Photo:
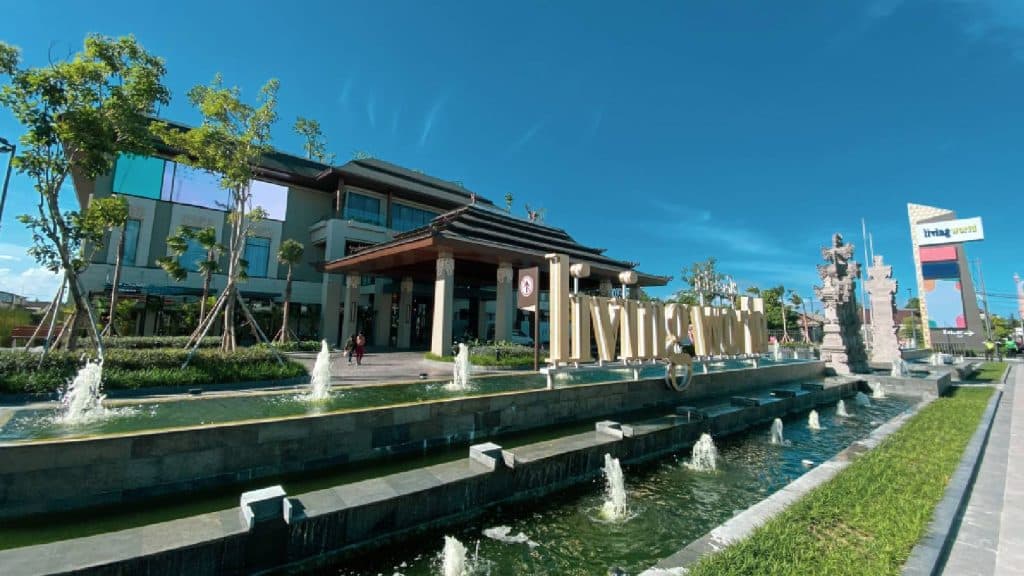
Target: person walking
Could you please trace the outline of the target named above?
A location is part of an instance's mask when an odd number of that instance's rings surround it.
[[[349,365],[352,361],[352,357],[356,347],[356,337],[352,334],[346,341],[344,348]]]
[[[984,342],[985,353],[985,357],[986,361],[992,361],[995,348],[995,343],[990,339],[986,339]]]
[[[363,357],[365,352],[365,348],[366,340],[363,332],[359,332],[355,340],[355,353],[356,361],[357,365],[361,365],[361,361]]]

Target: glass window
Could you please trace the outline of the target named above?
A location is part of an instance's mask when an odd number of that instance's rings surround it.
[[[270,238],[262,237],[247,237],[244,258],[248,262],[247,273],[248,277],[266,277],[270,252]]]
[[[253,207],[262,207],[267,213],[267,218],[282,221],[286,219],[286,215],[289,191],[288,187],[253,179],[251,189],[251,203]]]
[[[399,232],[407,231],[427,225],[437,214],[429,211],[396,203],[392,203],[391,210],[391,228]]]
[[[221,210],[225,210],[228,199],[227,193],[220,188],[220,178],[214,174],[179,163],[168,162],[168,167],[164,173],[161,199],[177,203]]]
[[[349,192],[347,198],[345,208],[345,218],[361,222],[377,225],[383,225],[380,215],[381,199],[353,192]]]
[[[136,219],[128,219],[126,223],[124,231],[124,249],[122,261],[123,265],[134,266],[136,263],[136,258],[138,237],[141,221]]]
[[[199,268],[199,264],[207,259],[207,252],[195,238],[189,238],[186,252],[179,257],[179,264],[189,272],[196,272]],[[194,231],[197,231],[197,228],[189,228]]]
[[[152,199],[161,199],[161,187],[164,176],[164,170],[165,160],[158,158],[125,154],[119,155],[115,164],[112,188],[113,192],[123,194]]]

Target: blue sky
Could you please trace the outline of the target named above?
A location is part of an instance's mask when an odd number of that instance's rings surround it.
[[[300,114],[321,120],[332,150],[344,161],[357,150],[463,184],[498,203],[511,190],[521,215],[525,204],[546,209],[548,223],[565,228],[583,243],[608,248],[608,255],[639,261],[642,271],[675,275],[689,263],[712,255],[744,285],[784,283],[809,297],[822,245],[838,230],[860,247],[860,218],[867,218],[876,250],[895,266],[903,300],[914,284],[906,202],[929,204],[984,218],[987,241],[970,245],[968,255],[982,260],[988,291],[999,294],[1013,293],[1012,273],[1023,272],[1019,221],[1024,220],[1024,3],[1013,0],[790,2],[769,9],[764,2],[295,2],[283,10],[274,2],[106,2],[101,10],[85,2],[9,2],[0,11],[0,39],[19,45],[28,64],[79,49],[86,33],[134,34],[150,52],[165,57],[174,101],[161,113],[178,121],[197,122],[184,93],[219,72],[251,97],[268,77],[281,79],[280,116],[274,143],[283,150],[301,152],[290,123]],[[56,285],[23,253],[31,238],[13,218],[31,208],[34,194],[26,180],[15,177],[0,231],[0,287],[42,296]],[[8,114],[0,111],[0,136],[17,137],[21,129]],[[1007,315],[1016,309],[1012,299],[992,298],[993,310]],[[677,279],[659,295],[682,288]]]

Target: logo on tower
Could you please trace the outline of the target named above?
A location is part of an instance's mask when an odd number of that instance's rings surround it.
[[[537,291],[539,272],[539,267],[533,267],[519,270],[518,287],[518,300],[517,304],[518,308],[525,310],[536,310],[538,300]]]

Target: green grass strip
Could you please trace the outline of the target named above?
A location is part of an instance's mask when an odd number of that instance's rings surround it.
[[[984,362],[980,367],[978,372],[971,376],[969,380],[973,382],[996,382],[1001,381],[1004,372],[1007,365],[1005,362]]]
[[[912,549],[925,533],[934,509],[943,496],[948,481],[956,469],[966,446],[976,429],[993,390],[987,387],[957,389],[952,396],[939,399],[925,408],[880,445],[740,542],[704,559],[692,568],[687,576],[760,575],[894,575],[899,574]]]

